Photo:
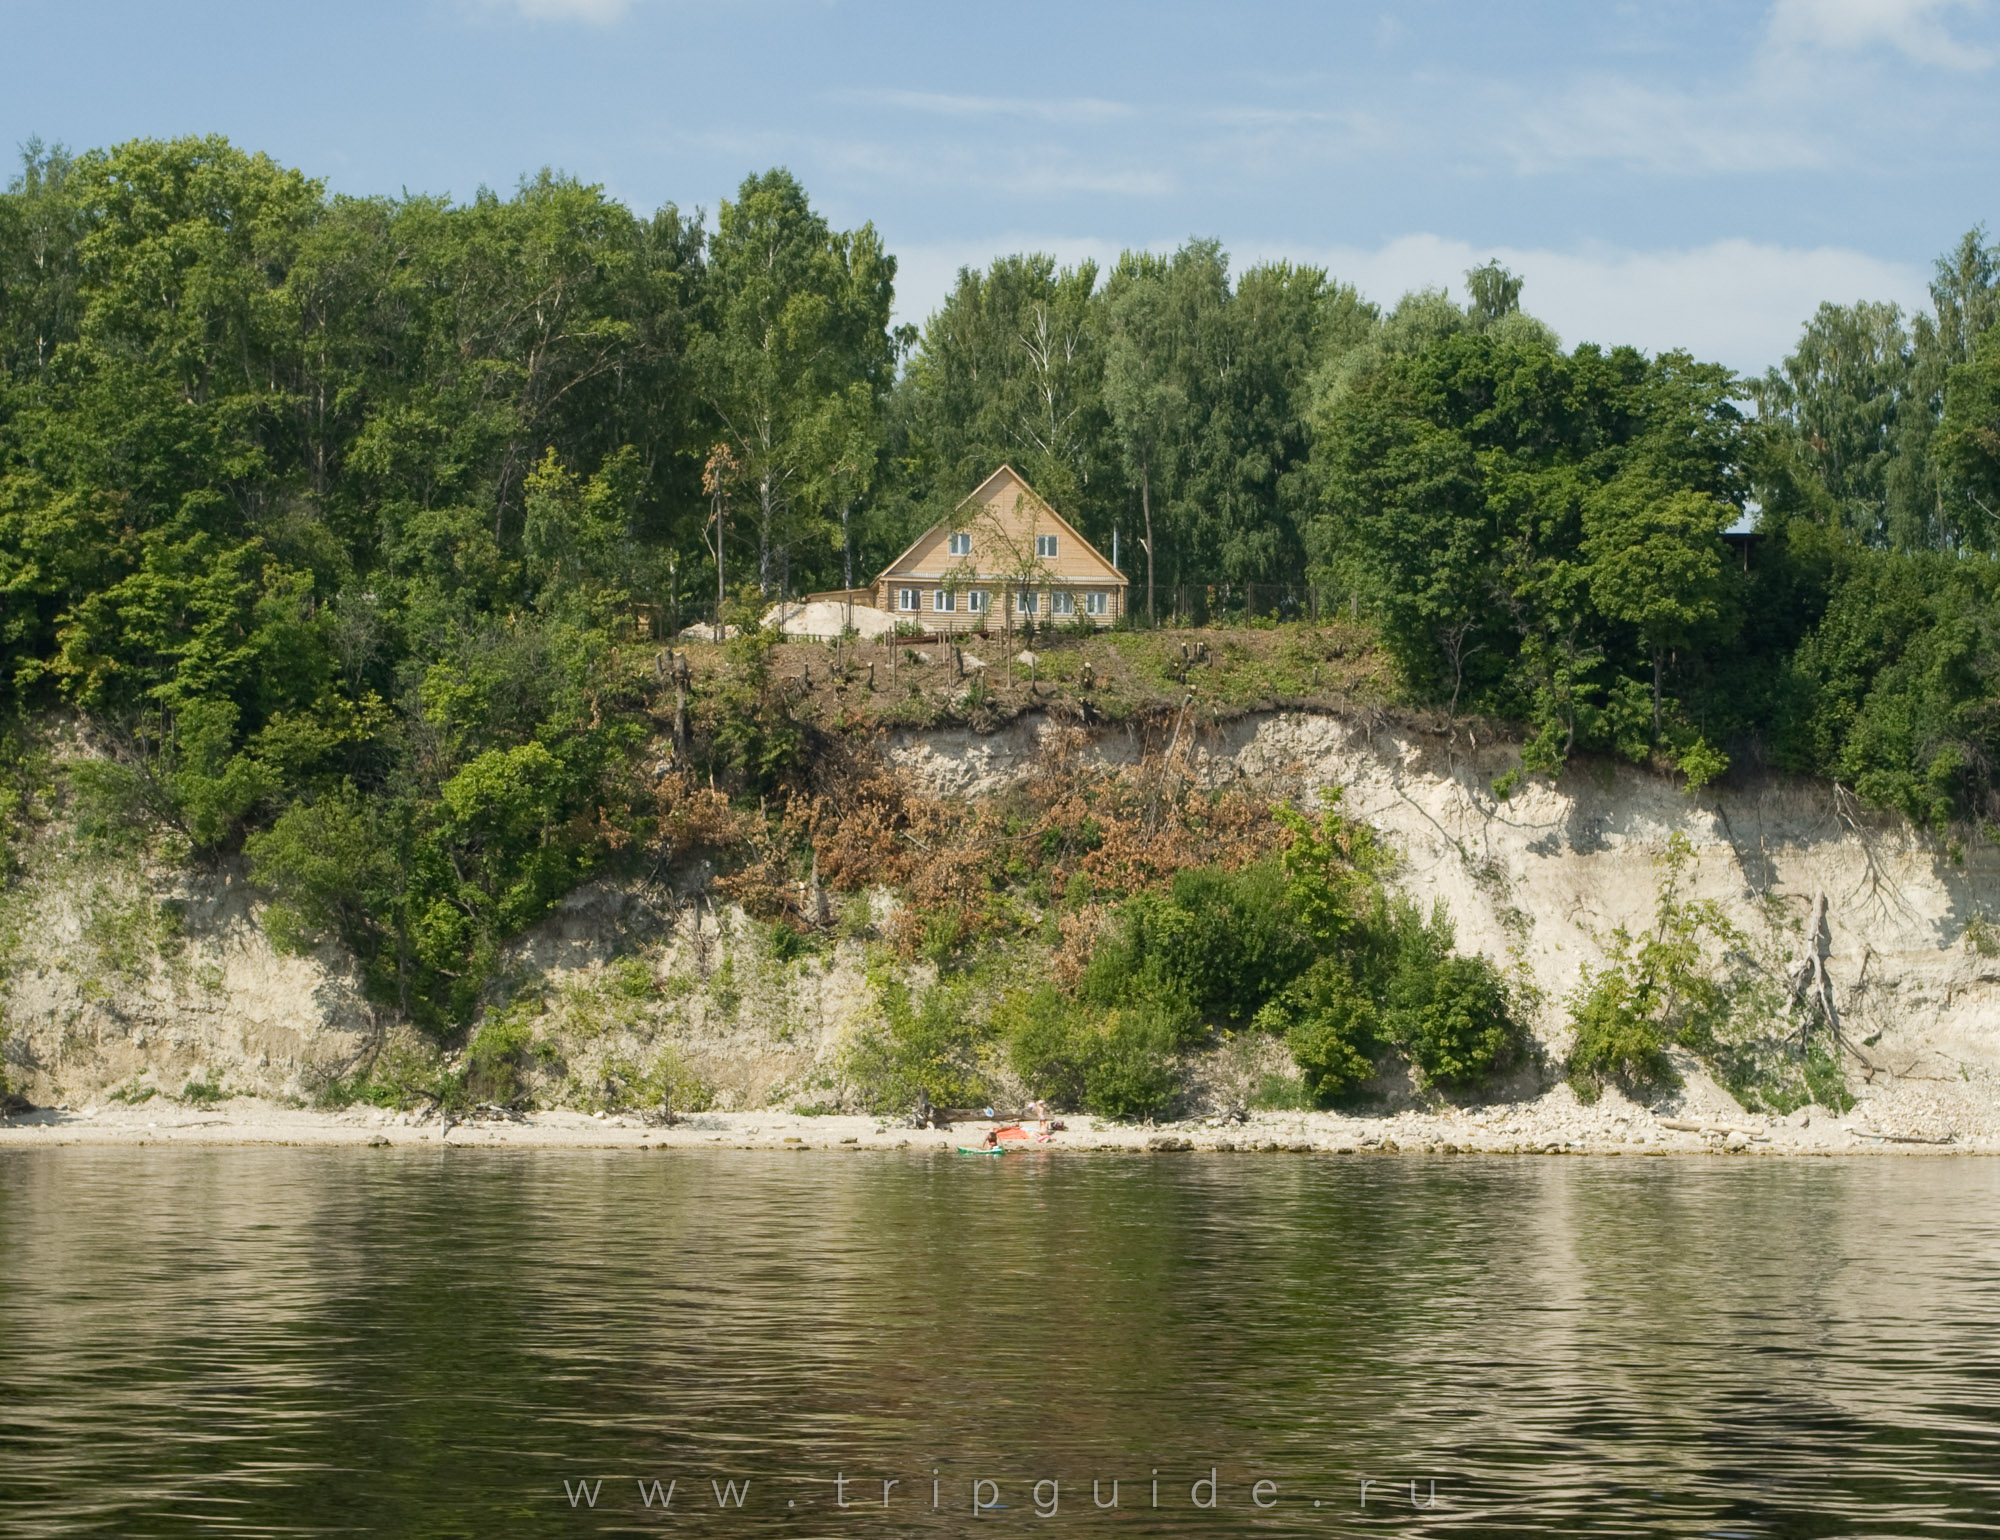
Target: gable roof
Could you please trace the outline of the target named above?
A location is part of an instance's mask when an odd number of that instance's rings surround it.
[[[954,506],[954,517],[969,504],[988,501],[989,489],[1004,478],[1013,483],[1019,497],[1029,501],[1039,514],[1052,522],[1099,562],[1111,577],[1097,581],[1129,586],[1129,581],[1081,532],[1030,486],[1022,476],[1009,465],[1003,463]],[[877,574],[877,582],[891,575],[945,524],[953,521],[938,521],[926,529]]]

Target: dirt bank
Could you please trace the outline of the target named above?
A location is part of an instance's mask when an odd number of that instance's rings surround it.
[[[1858,807],[1840,789],[1763,775],[1691,797],[1666,779],[1628,768],[1586,765],[1497,797],[1493,782],[1515,764],[1511,744],[1427,733],[1376,712],[1278,711],[1191,719],[1172,773],[1202,788],[1240,782],[1311,806],[1339,789],[1345,809],[1380,829],[1398,852],[1397,885],[1451,912],[1460,945],[1484,950],[1521,982],[1538,1058],[1485,1112],[1430,1113],[1392,1093],[1380,1118],[1260,1113],[1244,1131],[1191,1123],[1171,1134],[1204,1143],[1360,1145],[1367,1139],[1474,1149],[1558,1145],[1701,1148],[1720,1137],[1669,1122],[1738,1129],[1750,1148],[1872,1148],[1877,1133],[1954,1142],[1891,1149],[1985,1149],[2000,1137],[2000,850],[1980,841],[1960,848]],[[0,1026],[11,1083],[33,1102],[83,1109],[0,1130],[5,1141],[69,1137],[278,1139],[421,1138],[370,1113],[288,1111],[397,1052],[398,1024],[363,999],[352,963],[331,946],[306,959],[276,953],[237,867],[162,873],[54,849],[34,859],[6,896],[6,996]],[[881,934],[894,901],[886,890],[845,898],[815,956],[787,956],[727,901],[602,881],[581,888],[512,948],[508,967],[550,1000],[535,1032],[564,1070],[525,1088],[539,1104],[587,1109],[613,1072],[673,1054],[676,1072],[705,1085],[718,1127],[647,1134],[648,1144],[752,1140],[801,1112],[842,1107],[842,1056],[880,1012]],[[1617,1101],[1581,1109],[1555,1072],[1567,1047],[1567,1001],[1618,927],[1644,928],[1658,899],[1658,855],[1677,834],[1692,847],[1691,897],[1715,900],[1774,969],[1799,953],[1810,918],[1824,912],[1820,950],[1846,1028],[1849,1086],[1860,1101],[1845,1117],[1816,1111],[1802,1128],[1750,1117],[1690,1062],[1686,1089],[1644,1111]],[[1162,750],[1150,728],[1107,726],[1088,732],[1033,714],[996,733],[941,728],[890,735],[883,752],[896,771],[935,796],[1006,797],[1060,740],[1069,760],[1127,766]],[[586,1142],[613,1136],[581,1110],[462,1134],[472,1140]],[[1198,1082],[1189,1107],[1212,1112],[1254,1099],[1248,1063],[1240,1084]],[[901,1143],[861,1120],[835,1136],[825,1120],[805,1119],[798,1139]],[[1144,1144],[1161,1131],[1091,1131],[1069,1143]],[[191,1087],[236,1096],[200,1113],[171,1108]],[[151,1096],[134,1109],[109,1097]]]

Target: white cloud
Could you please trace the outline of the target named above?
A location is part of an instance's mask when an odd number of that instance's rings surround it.
[[[1555,328],[1566,343],[1632,344],[1652,354],[1677,347],[1752,374],[1778,362],[1795,346],[1800,329],[1820,303],[1892,299],[1908,308],[1926,302],[1924,269],[1837,247],[1796,248],[1732,238],[1682,250],[1642,251],[1598,245],[1569,249],[1480,247],[1458,240],[1418,233],[1375,246],[1325,249],[1230,247],[1235,269],[1277,258],[1319,265],[1388,309],[1409,290],[1442,286],[1464,301],[1464,270],[1495,258],[1526,278],[1523,306]],[[1042,251],[1066,266],[1091,258],[1104,270],[1119,257],[1119,244],[1096,236],[1021,232],[979,241],[889,245],[898,254],[897,319],[921,325],[950,292],[960,266],[984,267],[999,253]]]
[[[892,144],[869,140],[827,138],[809,142],[814,164],[845,175],[961,193],[973,189],[1032,201],[1081,196],[1156,199],[1172,196],[1178,186],[1170,172],[1113,155],[1081,155],[1068,149],[977,144]],[[801,146],[793,140],[789,152],[795,155]]]
[[[1086,97],[1054,99],[1045,98],[995,97],[950,93],[892,90],[866,93],[841,93],[842,99],[870,101],[934,115],[963,118],[1015,118],[1051,123],[1100,123],[1134,116],[1135,109],[1122,102]]]
[[[985,240],[901,244],[890,238],[888,247],[897,257],[895,320],[921,326],[951,292],[961,267],[984,269],[999,255],[1019,253],[1045,253],[1053,255],[1061,267],[1072,267],[1085,260],[1095,261],[1101,272],[1117,260],[1122,247],[1099,237],[1016,231]]]
[[[523,18],[535,20],[579,21],[596,25],[605,25],[622,19],[631,9],[632,0],[475,0],[482,10],[510,12]]]
[[[1769,45],[1780,52],[1866,52],[1888,47],[1916,63],[1956,70],[1980,70],[1993,63],[1992,51],[1963,41],[1948,30],[1944,18],[1948,12],[1982,9],[1977,0],[1777,0],[1770,21]]]
[[[1824,155],[1813,139],[1786,125],[1763,123],[1753,129],[1746,120],[1754,104],[1739,95],[1698,95],[1652,88],[1620,76],[1599,76],[1578,82],[1546,106],[1525,108],[1507,141],[1521,170],[1536,171],[1579,161],[1608,159],[1652,171],[1678,174],[1750,172],[1801,168],[1820,164]]]
[[[1375,248],[1343,248],[1318,253],[1270,252],[1318,263],[1387,307],[1408,289],[1445,286],[1463,301],[1463,271],[1494,257],[1526,279],[1522,305],[1555,328],[1568,346],[1583,341],[1635,345],[1651,353],[1678,347],[1745,372],[1759,372],[1791,351],[1803,323],[1823,301],[1894,300],[1908,308],[1926,299],[1923,269],[1836,247],[1795,248],[1732,238],[1679,250],[1641,251],[1596,245],[1567,250],[1483,247],[1429,235],[1411,235]],[[1256,259],[1246,250],[1237,263]]]
[[[1499,93],[1513,125],[1499,137],[1522,171],[1539,173],[1589,161],[1611,161],[1645,171],[1670,174],[1757,173],[1825,167],[1849,156],[1856,117],[1869,109],[1866,82],[1872,66],[1895,54],[1918,64],[1963,72],[1982,70],[1994,61],[1993,50],[1959,38],[1945,23],[1953,12],[1979,13],[1986,0],[1774,0],[1762,41],[1744,69],[1689,89],[1654,85],[1625,74],[1582,75],[1544,101],[1509,100],[1510,93]],[[1845,70],[1837,87],[1828,71]]]

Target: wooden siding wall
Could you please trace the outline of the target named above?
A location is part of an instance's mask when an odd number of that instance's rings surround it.
[[[948,612],[935,609],[936,592],[946,585],[936,580],[884,576],[873,592],[873,605],[899,620],[910,620],[929,631],[980,631],[1001,632],[1020,628],[1023,620],[1031,618],[1038,626],[1051,622],[1063,625],[1081,617],[1107,627],[1124,611],[1124,590],[1102,582],[1033,586],[1039,597],[1037,613],[1031,617],[1018,616],[1012,608],[1017,585],[976,581],[966,586],[988,592],[989,610],[983,613],[966,610],[966,588],[957,589],[957,609]],[[1073,615],[1053,615],[1051,597],[1057,587],[1073,595],[1076,607]],[[1106,612],[1095,616],[1087,615],[1084,595],[1093,591],[1106,594]],[[898,603],[898,589],[917,588],[921,604],[915,612],[900,609]]]

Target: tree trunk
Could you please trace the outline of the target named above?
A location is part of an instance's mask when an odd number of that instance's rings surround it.
[[[1803,1007],[1801,1030],[1801,1053],[1808,1049],[1813,1016],[1817,1014],[1824,1020],[1832,1048],[1837,1051],[1842,1045],[1841,1024],[1831,978],[1825,965],[1831,939],[1827,897],[1822,889],[1815,894],[1800,958],[1791,971],[1789,982],[1793,1002]]]
[[[1149,468],[1142,462],[1141,489],[1147,561],[1147,602],[1149,626],[1157,626],[1153,529],[1151,524],[1150,503]]]
[[[724,513],[722,501],[718,493],[716,512],[716,538],[715,549],[717,564],[718,594],[715,629],[715,639],[718,644],[723,640],[724,610],[726,591],[724,560]]]
[[[843,631],[852,628],[853,590],[852,555],[849,522],[851,503],[843,502],[840,513],[843,547],[843,568],[844,604]]]
[[[761,594],[769,596],[771,575],[772,533],[774,520],[774,492],[770,475],[767,470],[759,482],[760,512],[758,586]]]
[[[1655,741],[1659,740],[1661,734],[1662,664],[1662,653],[1655,649],[1653,660],[1653,733]]]

